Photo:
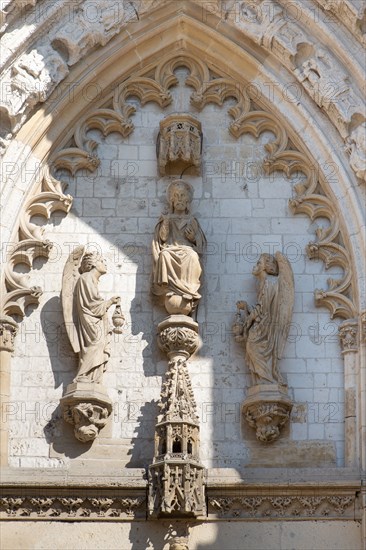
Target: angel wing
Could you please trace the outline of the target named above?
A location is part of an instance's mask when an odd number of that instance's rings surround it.
[[[275,257],[279,268],[278,289],[278,304],[276,320],[277,332],[277,357],[279,360],[282,356],[289,332],[293,309],[294,301],[294,280],[292,268],[287,258],[279,252],[275,252]]]
[[[74,294],[75,286],[80,275],[78,270],[80,262],[86,248],[82,245],[76,248],[69,256],[67,260],[63,271],[61,299],[66,330],[72,347],[75,353],[79,353],[80,351],[79,339],[76,327],[76,316]]]

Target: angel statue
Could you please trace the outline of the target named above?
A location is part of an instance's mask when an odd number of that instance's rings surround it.
[[[161,216],[155,230],[154,240],[152,244],[153,260],[153,270],[152,291],[155,295],[164,296],[166,310],[171,314],[182,314],[189,315],[195,308],[200,298],[199,289],[202,270],[200,258],[204,250],[206,239],[197,219],[190,214],[190,209],[193,193],[191,185],[184,180],[175,180],[168,186],[167,195],[170,212]]]
[[[260,257],[252,272],[258,278],[258,303],[249,310],[246,302],[237,302],[238,314],[233,329],[236,341],[244,343],[246,361],[252,376],[253,385],[264,384],[275,384],[279,386],[286,387],[278,368],[278,362],[281,357],[288,337],[294,301],[294,280],[291,266],[286,257],[277,251],[275,256],[264,253]]]
[[[62,282],[62,305],[66,329],[74,352],[79,354],[79,361],[78,370],[73,382],[88,382],[100,384],[110,355],[109,345],[112,331],[109,323],[107,311],[114,303],[119,307],[121,297],[115,296],[108,300],[104,300],[99,296],[98,284],[100,277],[107,272],[105,259],[95,253],[85,252],[84,246],[80,246],[71,253],[65,265]]]

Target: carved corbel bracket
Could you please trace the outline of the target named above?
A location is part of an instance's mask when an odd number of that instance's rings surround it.
[[[185,315],[172,315],[158,325],[158,344],[161,350],[165,352],[170,359],[180,356],[182,356],[187,359],[197,350],[199,345],[198,324],[189,317]]]
[[[243,414],[249,425],[256,430],[256,436],[258,440],[264,443],[269,443],[278,439],[280,432],[284,425],[288,422],[293,404],[284,387],[272,384],[262,384],[250,387],[248,390],[247,397],[244,402],[242,408]]]
[[[105,426],[112,411],[112,402],[108,396],[107,391],[101,384],[84,383],[77,382],[68,385],[66,393],[60,401],[64,420],[74,426],[74,434],[77,439],[83,443],[93,441],[98,435],[101,429]]]

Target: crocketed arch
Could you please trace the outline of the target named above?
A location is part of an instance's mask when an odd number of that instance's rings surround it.
[[[307,186],[305,191],[300,190],[292,205],[294,210],[307,212],[311,217],[325,216],[334,222],[328,234],[318,235],[321,247],[314,243],[309,247],[309,256],[317,252],[327,265],[339,265],[346,271],[343,281],[331,282],[329,292],[339,294],[340,300],[334,306],[326,302],[327,296],[318,295],[318,303],[327,305],[333,315],[348,318],[355,316],[364,304],[362,293],[363,235],[359,232],[363,217],[361,200],[353,185],[354,177],[342,148],[342,140],[316,105],[305,96],[299,102],[290,72],[283,69],[275,58],[265,57],[259,47],[241,39],[231,30],[229,37],[207,25],[204,20],[173,10],[166,10],[164,17],[160,11],[157,17],[143,20],[136,27],[132,36],[121,33],[105,46],[96,50],[78,64],[70,74],[69,85],[57,88],[41,110],[37,111],[19,132],[17,140],[8,152],[23,168],[13,178],[14,189],[8,196],[21,221],[14,227],[14,214],[8,221],[8,234],[20,241],[9,261],[6,272],[8,291],[15,293],[3,306],[8,314],[14,311],[21,314],[25,295],[34,302],[39,294],[15,274],[12,269],[19,255],[27,257],[30,265],[35,255],[47,256],[50,244],[46,237],[29,222],[33,214],[41,214],[48,218],[55,209],[69,210],[72,198],[65,194],[61,184],[49,172],[48,166],[64,167],[75,173],[80,168],[94,169],[97,164],[94,145],[86,139],[82,124],[94,118],[90,127],[100,128],[104,133],[114,130],[128,133],[130,112],[106,107],[105,102],[118,84],[123,91],[125,82],[134,77],[156,80],[158,73],[151,77],[159,62],[181,56],[201,61],[195,66],[208,67],[236,88],[222,97],[215,91],[207,73],[191,75],[189,84],[195,88],[194,106],[201,109],[210,99],[218,103],[229,97],[236,97],[238,104],[230,113],[234,120],[229,130],[236,137],[247,131],[257,135],[264,129],[271,129],[276,137],[267,162],[268,169],[283,169],[290,175],[293,170],[305,168]],[[160,82],[161,89],[145,90],[142,80],[133,90],[142,102],[156,97],[163,107],[173,74],[168,79]],[[326,170],[332,160],[338,167],[338,180],[328,184]],[[317,191],[317,184],[308,167],[317,165],[324,198]],[[254,100],[251,109],[262,114],[252,115],[247,98]],[[64,149],[73,137],[76,147]],[[93,102],[86,90],[97,91]],[[344,205],[353,216],[343,216]],[[107,120],[103,120],[103,109],[108,109]],[[306,192],[311,193],[312,202],[305,197]]]

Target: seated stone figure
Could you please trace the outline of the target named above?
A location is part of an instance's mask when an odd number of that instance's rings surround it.
[[[152,245],[153,257],[153,271],[152,292],[156,295],[164,296],[166,310],[171,314],[184,314],[189,315],[195,308],[200,297],[199,290],[202,270],[200,258],[206,242],[204,234],[196,218],[190,214],[190,206],[192,198],[192,189],[189,183],[182,180],[175,180],[170,185],[167,192],[170,211],[168,215],[162,215],[156,227]]]

